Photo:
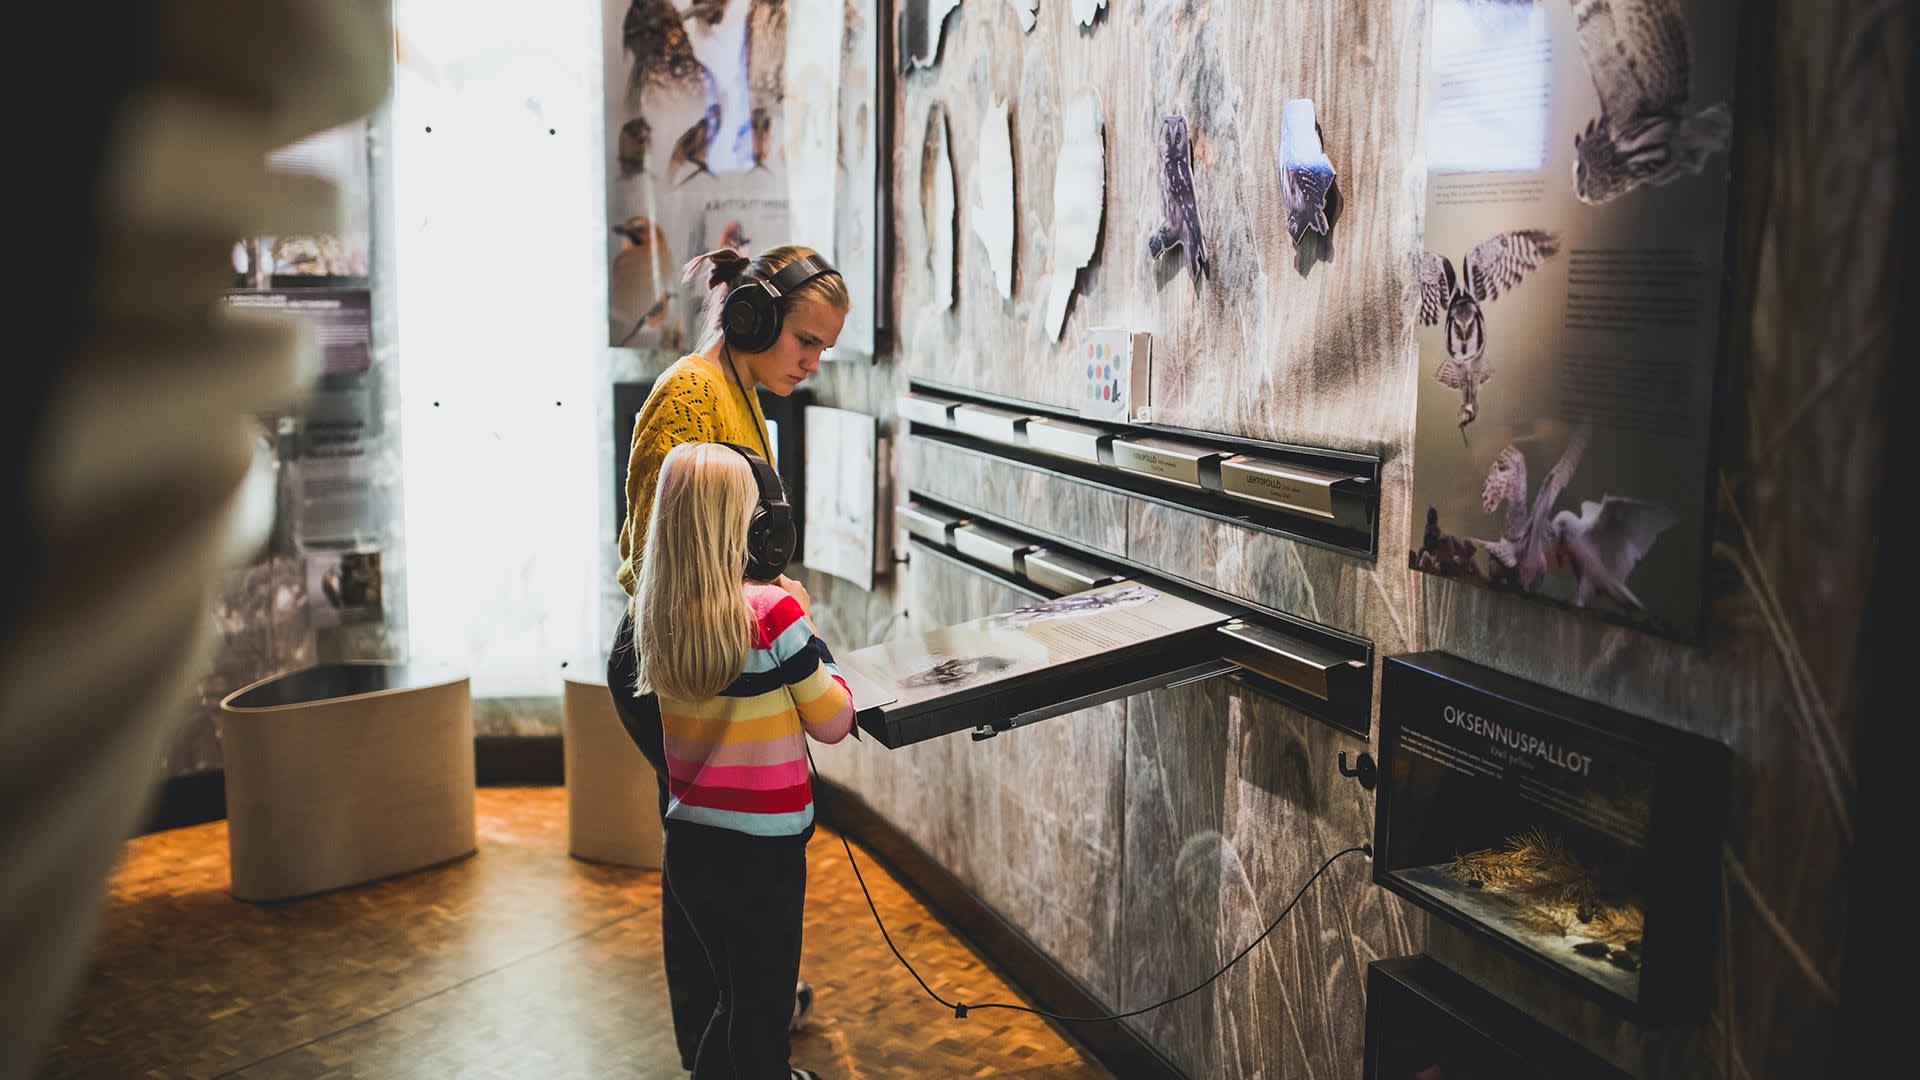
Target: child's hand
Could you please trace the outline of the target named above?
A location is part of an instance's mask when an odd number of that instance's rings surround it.
[[[773,583],[789,593],[799,604],[803,611],[810,616],[810,597],[804,585],[782,573]]]

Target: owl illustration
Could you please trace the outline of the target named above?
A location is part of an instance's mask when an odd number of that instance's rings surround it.
[[[617,140],[617,158],[621,176],[629,178],[646,173],[646,160],[651,144],[651,125],[645,117],[636,116],[623,124]]]
[[[1149,257],[1157,258],[1175,245],[1185,247],[1195,277],[1206,277],[1210,267],[1198,218],[1191,160],[1191,148],[1186,120],[1182,116],[1170,115],[1162,118],[1160,152],[1164,221],[1148,240]]]
[[[752,239],[746,235],[743,223],[737,219],[728,221],[723,228],[719,242],[719,246],[731,249],[742,254],[746,254]]]
[[[702,118],[685,130],[675,141],[669,160],[669,179],[683,166],[692,165],[692,169],[675,182],[675,187],[700,174],[713,175],[707,163],[709,147],[720,130],[722,110],[718,103],[708,105]]]
[[[1497,513],[1504,505],[1508,519],[1499,540],[1471,539],[1472,543],[1491,557],[1491,583],[1528,589],[1548,571],[1556,534],[1552,521],[1553,510],[1584,455],[1590,436],[1590,427],[1582,424],[1574,433],[1561,456],[1529,499],[1526,459],[1517,445],[1509,444],[1498,453],[1483,485],[1482,506],[1486,513]]]
[[[1310,230],[1325,238],[1331,228],[1326,211],[1328,196],[1337,173],[1323,148],[1311,99],[1294,99],[1285,103],[1283,114],[1280,168],[1287,232],[1293,243],[1299,245],[1304,233]]]
[[[1677,0],[1570,0],[1583,52],[1602,110],[1575,139],[1574,185],[1577,196],[1586,204],[1603,204],[1644,185],[1662,186],[1682,177],[1700,173],[1710,155],[1726,150],[1731,132],[1731,115],[1724,101],[1688,115],[1691,81],[1689,32]]]
[[[1447,358],[1434,375],[1442,385],[1462,393],[1458,422],[1464,442],[1466,427],[1477,418],[1477,388],[1491,377],[1492,370],[1485,360],[1486,338],[1482,306],[1515,287],[1547,258],[1559,253],[1559,240],[1556,233],[1529,229],[1502,233],[1470,249],[1462,263],[1463,283],[1447,258],[1427,251],[1419,260],[1420,324],[1430,326],[1445,321]]]

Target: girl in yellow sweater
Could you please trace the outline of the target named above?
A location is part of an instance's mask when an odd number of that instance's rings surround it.
[[[677,361],[655,383],[637,419],[632,439],[627,479],[627,514],[619,537],[622,560],[617,579],[630,597],[635,593],[659,474],[669,450],[684,443],[729,442],[760,450],[770,462],[774,457],[754,391],[761,387],[783,398],[819,369],[822,352],[836,342],[851,305],[843,279],[809,248],[781,245],[750,261],[730,248],[698,256],[685,266],[685,279],[704,272],[708,288],[700,350]],[[681,903],[663,889],[662,906],[663,953],[677,1044],[684,1068],[691,1069],[702,1036],[719,996],[704,952]],[[659,812],[665,817],[670,797],[658,698],[653,693],[635,697],[636,663],[631,603],[609,656],[608,685],[625,728],[657,772]],[[720,324],[727,296],[746,283],[778,287],[778,331],[771,344],[754,351],[736,347]],[[806,609],[811,604],[804,588],[783,574],[776,582]],[[803,1020],[811,1002],[811,990],[802,983],[796,987],[795,1026]],[[753,336],[735,331],[734,342]]]

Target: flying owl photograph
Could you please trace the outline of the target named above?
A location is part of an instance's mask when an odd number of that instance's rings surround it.
[[[1607,598],[1638,610],[1646,606],[1627,584],[1628,577],[1649,551],[1658,537],[1678,520],[1675,514],[1663,505],[1643,500],[1607,495],[1600,502],[1582,501],[1579,514],[1561,510],[1551,521],[1548,552],[1555,567],[1570,570],[1575,582],[1574,605],[1586,608],[1597,598]]]
[[[1506,522],[1502,537],[1496,540],[1474,539],[1470,542],[1491,556],[1490,584],[1528,590],[1544,579],[1550,567],[1555,531],[1552,515],[1555,507],[1580,463],[1590,439],[1591,428],[1584,424],[1575,431],[1563,453],[1530,496],[1526,458],[1517,445],[1509,444],[1498,453],[1482,487],[1482,509],[1490,515],[1506,508]]]
[[[1156,259],[1176,245],[1183,247],[1196,280],[1207,276],[1210,266],[1198,217],[1193,179],[1191,147],[1187,123],[1183,116],[1169,115],[1162,118],[1160,136],[1161,187],[1164,216],[1163,223],[1149,236],[1147,245],[1149,256]]]
[[[1581,46],[1602,110],[1575,138],[1574,188],[1583,203],[1601,205],[1645,185],[1660,186],[1700,172],[1711,155],[1727,150],[1732,118],[1724,101],[1690,113],[1692,88],[1689,30],[1677,0],[1570,0]]]
[[[1467,253],[1458,276],[1446,256],[1423,252],[1419,262],[1420,296],[1419,322],[1427,327],[1445,322],[1447,357],[1435,372],[1435,378],[1443,385],[1463,395],[1457,419],[1464,443],[1467,428],[1478,416],[1478,388],[1493,375],[1486,357],[1486,330],[1482,306],[1518,286],[1526,276],[1559,251],[1558,234],[1532,228],[1502,233],[1477,245]]]

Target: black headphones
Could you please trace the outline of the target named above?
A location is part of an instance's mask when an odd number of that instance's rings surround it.
[[[736,349],[750,353],[764,352],[777,342],[782,328],[785,309],[784,299],[816,277],[839,273],[832,265],[816,255],[800,256],[785,266],[769,280],[752,272],[728,293],[721,310],[720,322],[727,344]]]
[[[771,582],[782,574],[794,553],[796,535],[792,508],[786,500],[783,485],[777,472],[767,460],[748,447],[731,443],[722,443],[743,457],[751,468],[758,490],[758,503],[750,520],[747,543],[748,563],[745,569],[745,578],[756,581]]]

